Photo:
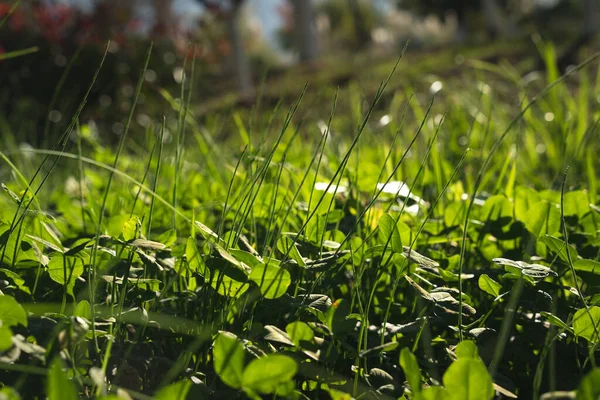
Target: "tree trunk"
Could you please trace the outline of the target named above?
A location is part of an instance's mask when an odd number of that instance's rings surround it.
[[[155,22],[152,33],[159,38],[162,37],[167,36],[174,32],[174,28],[175,22],[173,18],[172,11],[172,0],[154,0],[155,18]]]
[[[598,15],[599,9],[598,4],[598,0],[584,0],[584,35],[590,39],[597,33],[598,29],[598,22],[599,24]]]
[[[495,0],[483,0],[483,11],[487,20],[488,28],[492,36],[510,37],[515,35],[516,29],[514,25],[504,17],[500,7]]]
[[[461,2],[456,2],[458,3],[455,9],[457,26],[457,30],[456,39],[458,43],[465,43],[469,36],[469,28],[467,22],[467,8],[462,0]]]
[[[228,19],[227,23],[232,49],[232,66],[237,80],[238,88],[242,94],[250,94],[253,90],[253,86],[249,63],[244,47],[239,25],[241,6],[236,4],[232,8],[230,17]]]
[[[356,43],[358,48],[363,48],[370,42],[371,38],[370,33],[365,23],[364,18],[361,12],[358,0],[348,0],[351,13],[353,21]]]
[[[312,0],[295,0],[294,4],[295,30],[296,38],[301,61],[312,61],[317,57],[318,51],[316,26]]]

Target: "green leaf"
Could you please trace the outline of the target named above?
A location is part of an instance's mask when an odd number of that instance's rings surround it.
[[[481,210],[481,221],[497,221],[504,217],[512,217],[512,205],[504,195],[495,195],[488,198],[485,202]]]
[[[314,332],[307,323],[300,321],[299,321],[288,324],[286,327],[286,331],[291,339],[295,346],[301,347],[301,341],[312,342],[314,338]]]
[[[576,336],[582,337],[593,343],[598,342],[598,334],[600,331],[600,307],[596,306],[589,307],[589,313],[584,307],[576,312],[573,317],[573,329]]]
[[[443,376],[443,382],[448,394],[447,398],[455,400],[490,400],[494,395],[494,390],[491,377],[485,365],[479,358],[460,358],[451,364]]]
[[[189,391],[191,387],[192,382],[188,380],[182,380],[162,388],[154,395],[154,400],[185,400]]]
[[[237,298],[244,294],[248,290],[249,286],[246,281],[241,281],[240,277],[236,278],[232,277],[228,270],[227,273],[220,270],[215,270],[213,276],[211,280],[211,286],[221,295],[228,297],[233,297]],[[236,272],[241,273],[237,269]]]
[[[423,400],[444,400],[448,398],[448,392],[444,387],[440,386],[428,386],[422,391],[420,399]]]
[[[278,241],[277,246],[278,250],[283,254],[288,254],[289,258],[297,262],[302,267],[307,266],[301,255],[295,243],[291,238],[286,236],[282,236]]]
[[[337,390],[330,388],[326,388],[327,392],[330,396],[332,400],[352,400],[353,398],[350,394]]]
[[[201,256],[195,241],[192,237],[188,237],[186,244],[186,257],[190,270],[198,273],[202,276],[207,280],[210,280],[209,272]]]
[[[569,254],[572,261],[575,262],[576,259],[577,261],[578,253],[576,249],[570,245],[566,247],[566,243],[562,240],[550,235],[545,235],[538,239],[547,246],[549,250],[555,254],[557,254],[560,259],[566,263],[570,262],[569,261]]]
[[[163,243],[166,247],[170,246],[176,242],[177,238],[177,233],[175,229],[169,229],[163,233],[157,238],[156,239],[157,242]]]
[[[0,388],[0,400],[20,400],[21,398],[18,392],[14,389],[10,387],[4,387]]]
[[[66,285],[67,291],[68,294],[73,295],[73,290],[76,280],[84,273],[84,263],[82,259],[78,257],[72,257],[64,256],[63,254],[55,253],[48,264],[48,270],[50,278],[54,281],[62,285]]]
[[[288,271],[275,265],[276,260],[270,260],[268,264],[259,265],[253,268],[249,278],[258,285],[263,296],[268,299],[274,299],[280,297],[284,294],[291,283],[291,276]]]
[[[195,221],[195,227],[197,227],[198,228],[205,239],[217,244],[224,245],[224,242],[219,238],[217,234],[208,227],[200,222],[199,221]]]
[[[121,232],[125,241],[129,241],[136,238],[140,221],[138,217],[134,217],[127,219],[123,224]]]
[[[560,227],[560,212],[557,205],[544,200],[542,200],[532,205],[527,212],[527,218],[523,221],[528,231],[532,233],[534,236],[539,237],[545,234],[552,234],[558,231]]]
[[[15,193],[11,190],[3,183],[0,184],[0,185],[2,188],[9,196],[13,201],[17,205],[21,203],[21,198]]]
[[[251,361],[243,372],[242,385],[244,389],[263,394],[270,394],[276,391],[278,386],[287,382],[293,378],[297,372],[298,367],[295,361],[291,358],[287,356],[279,354],[270,354],[265,357],[258,358]]]
[[[26,327],[28,326],[27,314],[23,307],[12,297],[8,295],[0,295],[0,321],[2,321],[2,326],[8,326],[6,327],[15,326],[20,324]]]
[[[379,231],[378,240],[380,244],[387,245],[389,250],[395,253],[403,254],[403,248],[400,234],[397,226],[396,221],[391,215],[387,214],[383,214],[379,221],[378,227]]]
[[[90,303],[86,300],[81,300],[77,305],[74,310],[73,314],[74,316],[78,316],[86,319],[90,321],[92,320],[92,314],[91,307]]]
[[[581,381],[577,389],[576,394],[576,400],[597,400],[600,396],[600,368],[595,368],[586,375]]]
[[[68,379],[66,371],[63,371],[63,364],[60,358],[56,357],[51,364],[49,370],[47,384],[47,388],[48,400],[76,400],[79,398],[72,382]]]
[[[468,340],[464,340],[457,345],[455,353],[458,359],[465,359],[463,358],[472,359],[479,359],[478,350],[476,344],[472,341]]]
[[[13,333],[9,327],[4,325],[0,325],[0,352],[4,352],[12,347],[12,337]],[[1,400],[1,395],[0,398]]]
[[[25,280],[18,274],[10,270],[2,268],[0,268],[0,272],[4,273],[8,278],[10,278],[19,289],[20,290],[28,294],[32,294],[29,288],[25,285]]]
[[[214,246],[221,257],[232,265],[240,271],[247,275],[251,274],[251,268],[244,263],[236,259],[231,253],[221,246],[215,243]]]
[[[407,380],[413,392],[416,397],[421,392],[422,382],[421,383],[422,378],[419,366],[416,358],[414,354],[410,351],[408,347],[404,347],[400,354],[400,364],[405,374]]]
[[[576,216],[580,218],[588,212],[590,211],[590,206],[589,208],[590,201],[586,192],[581,190],[576,190],[565,193],[563,207],[565,216]]]
[[[319,215],[315,215],[308,223],[306,227],[306,236],[308,240],[319,245],[323,239],[326,228],[325,219]]]
[[[572,332],[572,329],[564,322],[558,317],[548,312],[542,311],[540,313],[541,317],[542,316],[551,324],[558,327],[562,328],[568,331]]]
[[[229,332],[221,331],[218,335],[214,343],[213,351],[214,363],[214,369],[224,383],[233,388],[239,389],[242,385],[242,379],[244,367],[244,362],[245,354],[243,346],[235,335]]]
[[[482,274],[479,278],[478,283],[480,289],[496,298],[499,296],[502,286],[486,274]]]
[[[575,261],[574,260],[573,266],[577,271],[593,273],[594,274],[600,274],[600,262],[594,260],[584,259],[579,259]]]

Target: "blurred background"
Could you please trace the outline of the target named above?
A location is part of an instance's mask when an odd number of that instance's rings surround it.
[[[5,142],[8,138],[36,145],[55,139],[69,122],[89,84],[109,38],[109,54],[82,117],[97,124],[108,123],[100,131],[118,135],[123,128],[120,116],[129,110],[137,78],[150,41],[155,47],[145,79],[148,87],[140,98],[140,112],[135,116],[136,129],[148,129],[179,95],[184,72],[194,63],[192,110],[198,119],[239,106],[246,107],[256,104],[257,98],[275,104],[288,98],[296,98],[307,81],[318,91],[343,86],[356,80],[366,96],[389,71],[409,39],[406,66],[402,73],[405,85],[427,73],[452,74],[467,60],[480,59],[492,62],[508,59],[522,74],[545,67],[533,37],[556,43],[558,67],[563,71],[596,48],[599,7],[598,0],[130,0],[25,0],[18,2],[0,0],[0,17],[4,22],[0,29],[0,132]],[[148,102],[148,93],[155,93],[162,101]]]

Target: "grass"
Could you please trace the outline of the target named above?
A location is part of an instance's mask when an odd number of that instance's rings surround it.
[[[17,137],[6,138],[0,170],[5,192],[0,199],[0,381],[6,398],[176,398],[393,398],[428,399],[555,398],[560,392],[583,399],[598,397],[597,345],[600,340],[600,255],[597,171],[600,72],[596,54],[560,77],[553,44],[537,41],[538,50],[546,62],[546,72],[525,75],[512,65],[471,61],[444,77],[425,77],[413,86],[400,85],[405,59],[387,68],[387,75],[374,91],[370,76],[333,90],[318,82],[298,91],[293,101],[284,92],[280,101],[199,117],[193,85],[194,62],[185,64],[191,78],[177,95],[147,89],[140,77],[117,148],[107,145],[95,136],[94,124],[81,120],[85,97],[59,142],[51,149],[17,147]],[[166,105],[145,131],[131,121],[152,102]],[[266,84],[264,93],[272,97],[278,86]]]

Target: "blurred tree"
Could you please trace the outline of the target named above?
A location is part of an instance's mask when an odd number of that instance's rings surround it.
[[[301,61],[310,61],[316,58],[318,53],[316,24],[312,0],[294,0],[294,27],[298,49]]]
[[[359,49],[363,47],[371,41],[371,32],[376,28],[380,21],[379,14],[375,8],[372,0],[329,0],[320,3],[319,12],[326,18],[329,31],[327,37],[328,46],[333,49],[337,49],[340,45],[352,49]]]
[[[231,66],[237,81],[238,88],[242,94],[250,94],[254,90],[248,57],[245,50],[240,27],[241,14],[245,0],[231,0],[227,1],[211,0],[197,0],[204,6],[206,10],[212,13],[226,24],[231,47]]]
[[[365,14],[361,8],[361,5],[359,4],[359,0],[348,0],[348,2],[352,17],[355,36],[355,43],[357,48],[364,48],[371,40],[371,29],[369,29],[368,24],[365,18]]]
[[[599,9],[598,0],[584,0],[584,34],[591,39],[598,31],[599,17]]]
[[[444,20],[449,13],[453,13],[456,17],[458,25],[457,40],[463,41],[473,34],[474,30],[470,23],[471,19],[476,19],[478,14],[483,14],[486,22],[485,28],[491,37],[506,36],[513,36],[517,30],[511,20],[506,16],[506,10],[510,7],[515,5],[509,0],[395,0],[398,7],[414,11],[419,15],[424,15],[433,14]]]

